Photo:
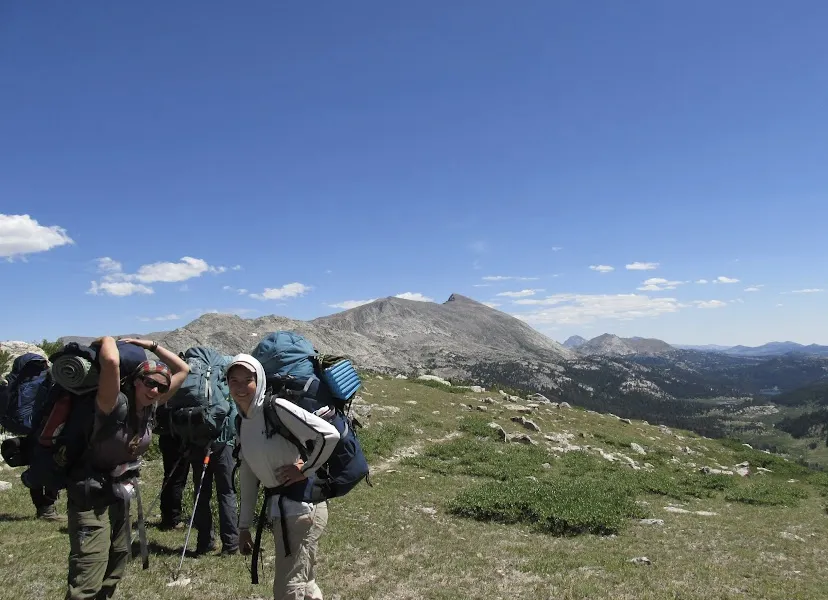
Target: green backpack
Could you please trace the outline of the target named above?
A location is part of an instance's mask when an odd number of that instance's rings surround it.
[[[187,362],[190,370],[183,384],[173,397],[168,400],[164,415],[168,422],[161,424],[161,429],[169,431],[182,439],[185,443],[205,447],[222,435],[232,411],[232,407],[226,377],[226,369],[232,359],[209,347],[195,346],[180,354],[181,358]]]

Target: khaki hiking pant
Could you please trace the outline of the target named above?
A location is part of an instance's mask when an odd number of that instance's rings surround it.
[[[315,581],[315,571],[318,542],[328,522],[328,509],[326,501],[315,505],[310,513],[305,515],[285,517],[291,554],[286,556],[280,517],[273,520],[273,531],[275,542],[275,571],[273,588],[274,600],[323,600],[322,593]]]
[[[100,600],[112,598],[117,585],[123,577],[127,566],[129,551],[126,505],[119,502],[106,507],[87,510],[81,510],[69,500],[67,504],[68,530],[70,542],[68,585],[65,600]]]

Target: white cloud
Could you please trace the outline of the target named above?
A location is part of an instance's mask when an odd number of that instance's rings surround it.
[[[404,292],[405,293],[396,294],[396,296],[394,297],[410,300],[425,302],[433,302],[433,299],[424,295],[420,293]]]
[[[808,288],[804,289],[796,290],[790,292],[790,293],[795,294],[803,294],[820,293],[824,291],[823,289],[819,288]]]
[[[707,309],[721,308],[726,306],[728,303],[718,300],[710,300],[708,301],[695,301],[694,303],[698,308]]]
[[[221,288],[225,291],[233,291],[234,289],[232,286],[226,285]]]
[[[91,286],[87,293],[94,295],[106,295],[122,297],[137,294],[153,294],[154,290],[146,285],[125,281],[106,281],[98,282],[92,281]]]
[[[501,304],[500,303],[492,302],[485,302],[481,303],[491,308],[497,308],[501,306]]]
[[[135,275],[126,276],[130,279],[134,279],[143,283],[164,282],[175,282],[184,281],[201,275],[206,272],[221,273],[225,271],[226,267],[212,267],[202,259],[190,257],[182,257],[179,262],[159,262],[141,266]]]
[[[64,228],[57,226],[42,226],[28,215],[12,215],[0,214],[0,257],[11,258],[28,254],[47,251],[53,248],[68,244],[75,244]]]
[[[101,257],[96,260],[98,272],[104,274],[113,274],[122,272],[122,264],[109,257]]]
[[[298,282],[294,282],[285,285],[279,288],[266,288],[261,294],[250,294],[250,297],[260,300],[278,300],[302,296],[312,289],[312,287]]]
[[[764,285],[754,285],[756,286],[751,286],[744,289],[743,291],[746,292],[759,292]]]
[[[487,283],[485,284],[473,284],[473,287],[491,287],[491,284]]]
[[[239,288],[236,292],[241,295],[247,294],[248,292],[248,290],[244,288]]]
[[[651,278],[644,281],[641,287],[636,288],[641,291],[657,291],[674,290],[679,285],[687,283],[683,281],[672,281],[662,278]]]
[[[660,263],[656,262],[635,262],[628,264],[624,267],[628,270],[654,270],[658,268]]]
[[[695,282],[698,284],[705,284],[709,283],[708,280],[704,279],[700,279]]]
[[[732,278],[724,276],[718,276],[714,282],[715,283],[719,283],[728,284],[737,283],[741,280],[734,278]]]
[[[552,248],[551,246],[551,251],[556,252],[563,250],[563,247],[553,246]]]
[[[606,273],[610,272],[614,270],[614,267],[607,265],[591,265],[590,264],[589,269],[596,271],[600,273]]]
[[[660,315],[677,312],[681,307],[675,298],[656,298],[638,294],[598,295],[558,294],[542,299],[526,299],[516,300],[515,304],[540,307],[535,312],[512,315],[533,325],[548,326],[560,324],[582,325],[604,319],[627,320],[648,317],[656,317]]]
[[[232,267],[231,266],[231,270],[236,271],[242,270],[242,266],[240,265],[236,265]]]
[[[485,281],[505,281],[509,280],[520,281],[527,281],[540,279],[537,277],[532,277],[510,276],[504,276],[498,275],[496,276],[485,276],[481,278]]]
[[[207,272],[218,274],[227,271],[226,267],[216,267],[208,265],[205,260],[189,257],[183,257],[178,263],[166,262],[153,263],[141,266],[135,274],[124,273],[120,262],[107,256],[96,259],[97,269],[102,276],[100,281],[93,283],[88,293],[95,294],[103,293],[116,296],[126,296],[134,294],[153,294],[153,288],[143,284],[159,282],[167,283],[185,281]],[[178,288],[182,291],[188,291],[186,284]]]
[[[358,307],[375,301],[377,299],[373,298],[374,299],[362,300],[348,300],[338,303],[328,305],[331,307],[346,310]]]
[[[526,289],[518,291],[510,291],[498,293],[497,296],[501,296],[514,298],[518,298],[532,296],[536,294],[537,292],[544,291],[543,289]]]
[[[182,317],[176,314],[169,314],[165,315],[156,317],[139,317],[138,319],[145,322],[156,321],[167,321],[178,320],[182,318]]]

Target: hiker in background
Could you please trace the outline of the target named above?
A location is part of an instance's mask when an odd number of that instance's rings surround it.
[[[100,338],[100,350],[98,355],[99,375],[96,396],[95,422],[84,470],[86,478],[74,481],[67,489],[67,507],[70,544],[68,583],[65,600],[78,600],[111,598],[125,573],[131,542],[128,503],[137,482],[137,460],[149,447],[151,439],[151,419],[155,406],[164,403],[182,383],[189,368],[178,356],[154,342],[146,340],[126,339],[121,341],[149,350],[165,362],[146,360],[133,372],[121,374],[119,349],[112,337]]]
[[[174,432],[170,426],[168,409],[165,404],[157,408],[155,421],[156,427],[154,432],[158,435],[158,444],[162,457],[164,476],[160,498],[161,521],[160,526],[161,530],[184,529],[185,525],[181,518],[183,493],[190,469],[190,465],[183,439]]]
[[[259,361],[245,353],[234,357],[227,370],[230,393],[242,417],[239,434],[241,467],[240,476],[241,500],[239,520],[241,553],[248,554],[254,549],[250,530],[260,482],[264,485],[266,492],[263,510],[272,519],[275,550],[274,600],[322,600],[322,594],[314,578],[314,573],[318,543],[327,523],[328,514],[327,503],[312,504],[302,501],[308,476],[327,461],[340,438],[336,428],[315,415],[286,400],[277,397],[274,402],[280,420],[301,443],[310,448],[309,442],[314,442],[304,463],[295,444],[277,433],[268,438],[263,407],[266,394],[265,370]]]
[[[59,499],[59,492],[55,490],[51,490],[45,487],[37,487],[29,490],[31,499],[36,509],[36,518],[52,521],[61,522],[66,522],[66,517],[62,515],[58,514],[56,507],[57,500]]]
[[[237,501],[233,483],[234,459],[233,455],[236,433],[236,417],[238,413],[235,405],[231,402],[231,411],[224,421],[221,433],[210,445],[210,458],[201,480],[207,448],[192,445],[187,449],[189,461],[192,471],[194,495],[201,481],[201,490],[195,512],[194,525],[198,532],[196,554],[205,554],[216,550],[212,514],[210,506],[213,481],[215,482],[218,504],[219,529],[222,546],[221,554],[225,556],[237,554],[239,550],[239,533],[237,517]]]

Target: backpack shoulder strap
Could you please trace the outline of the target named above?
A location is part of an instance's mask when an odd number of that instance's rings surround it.
[[[271,394],[266,397],[263,405],[264,417],[266,428],[266,436],[271,437],[275,434],[282,436],[297,447],[303,460],[307,460],[307,449],[282,421],[279,416],[275,403],[276,396]]]

